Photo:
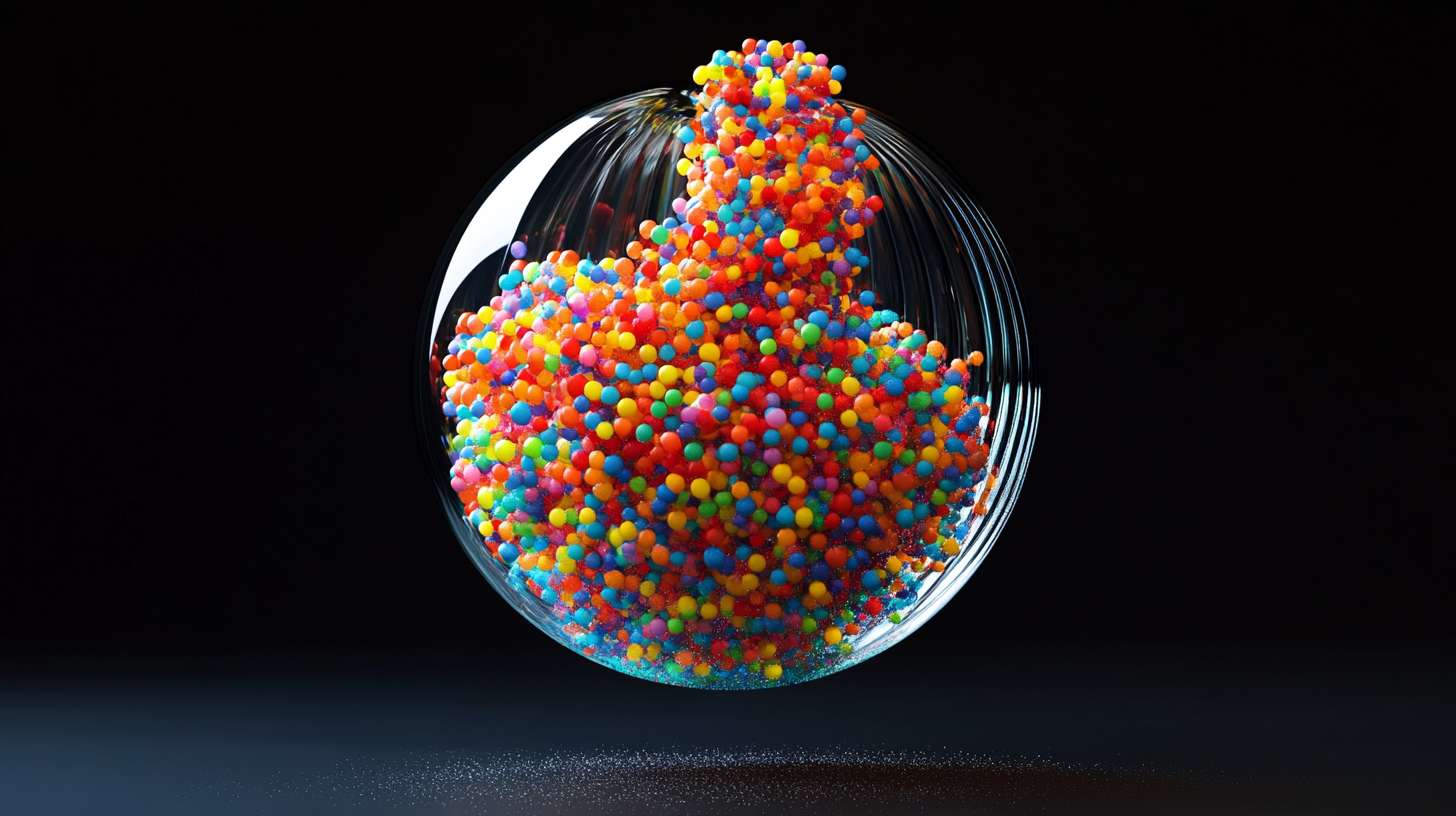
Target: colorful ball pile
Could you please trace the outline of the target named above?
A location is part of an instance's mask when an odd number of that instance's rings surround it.
[[[988,406],[965,392],[981,352],[959,360],[853,285],[870,260],[851,243],[873,224],[883,203],[865,192],[864,177],[878,166],[859,128],[866,116],[834,101],[845,71],[799,43],[750,40],[695,70],[697,114],[680,132],[687,196],[661,224],[649,220],[621,255],[596,261],[562,250],[530,262],[522,242],[489,307],[460,315],[441,366],[443,413],[457,421],[449,442],[451,483],[485,547],[509,569],[508,583],[554,607],[566,635],[581,653],[633,675],[679,684],[737,688],[810,679],[842,666],[864,632],[899,622],[928,577],[960,552],[954,528],[965,508],[983,514],[996,477],[987,471]]]

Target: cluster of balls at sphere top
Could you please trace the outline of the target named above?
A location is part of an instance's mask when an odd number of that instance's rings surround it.
[[[871,260],[852,244],[874,224],[882,202],[865,191],[865,178],[879,166],[859,128],[866,116],[835,101],[845,71],[803,45],[747,40],[740,51],[720,52],[695,71],[697,115],[680,130],[687,193],[660,224],[649,219],[619,255],[596,261],[562,249],[533,261],[524,242],[512,244],[514,260],[489,305],[457,315],[454,337],[434,362],[442,379],[441,410],[452,420],[449,479],[481,544],[507,570],[508,585],[554,610],[563,638],[583,654],[634,675],[680,684],[743,687],[810,679],[840,667],[871,627],[898,624],[930,577],[961,551],[954,527],[966,509],[983,515],[996,476],[987,466],[989,425],[984,399],[967,393],[980,352],[959,360],[854,285]]]

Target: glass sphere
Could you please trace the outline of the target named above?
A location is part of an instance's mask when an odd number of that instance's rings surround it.
[[[806,681],[846,668],[899,642],[942,608],[984,560],[1015,503],[1033,445],[1039,402],[1023,312],[1005,249],[990,222],[946,166],[886,115],[842,100],[843,112],[864,111],[836,172],[819,171],[827,188],[859,171],[864,202],[845,194],[822,220],[754,187],[702,219],[686,191],[717,148],[699,150],[697,175],[682,164],[699,97],[683,89],[654,89],[602,103],[565,120],[521,151],[483,187],[445,245],[423,305],[414,384],[418,421],[433,480],[457,539],[488,582],[534,625],[571,650],[632,676],[689,687],[744,689]],[[821,248],[787,246],[794,217],[828,232]],[[775,282],[789,257],[810,275],[802,283]],[[744,266],[713,264],[731,236]]]

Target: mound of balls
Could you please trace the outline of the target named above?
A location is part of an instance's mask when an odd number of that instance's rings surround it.
[[[955,527],[969,511],[983,514],[996,477],[987,471],[988,408],[966,390],[981,352],[959,360],[853,284],[871,260],[852,245],[874,222],[883,203],[865,192],[864,177],[878,166],[859,128],[866,117],[835,102],[845,71],[803,45],[750,40],[695,70],[697,114],[680,132],[687,194],[661,224],[648,220],[620,256],[595,261],[564,250],[528,261],[528,247],[518,241],[499,296],[477,312],[461,314],[443,358],[442,411],[455,420],[449,478],[483,546],[507,568],[510,586],[555,608],[565,639],[585,655],[630,674],[675,684],[741,688],[811,679],[841,667],[871,628],[899,623],[930,577],[960,552]]]

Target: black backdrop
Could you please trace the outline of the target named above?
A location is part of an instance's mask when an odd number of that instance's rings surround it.
[[[1045,398],[1039,438],[1018,508],[991,556],[959,596],[913,640],[932,650],[970,638],[1422,638],[1450,636],[1450,491],[1448,337],[1435,284],[1453,269],[1427,250],[1450,237],[1449,149],[1440,153],[1439,108],[1450,106],[1432,21],[1359,15],[1311,20],[1219,11],[937,16],[901,21],[837,12],[811,24],[792,13],[707,23],[683,9],[656,8],[583,19],[543,9],[547,22],[354,12],[344,17],[12,18],[4,27],[4,516],[0,640],[8,650],[354,648],[471,642],[517,656],[557,649],[497,599],[454,542],[426,482],[408,399],[415,321],[436,257],[463,209],[496,168],[539,132],[585,105],[628,91],[688,80],[694,66],[749,35],[803,39],[849,69],[843,96],[889,112],[943,155],[973,190],[1006,241],[1023,286]]]

